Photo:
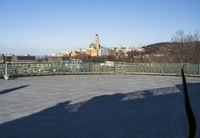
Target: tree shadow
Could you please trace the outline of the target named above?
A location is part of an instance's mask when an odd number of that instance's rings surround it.
[[[30,86],[31,85],[24,85],[16,87],[8,89],[7,89],[0,91],[0,95],[6,94],[12,92],[13,92],[20,89]]]
[[[177,87],[169,87],[149,90],[125,93],[121,93],[110,95],[97,96],[87,101],[73,104],[70,104],[70,101],[60,103],[54,106],[29,116],[17,119],[0,125],[0,137],[12,138],[14,137],[21,138],[45,138],[43,137],[52,138],[58,137],[71,138],[147,138],[182,138],[187,137],[188,129],[187,119],[185,113],[183,96],[179,89],[181,89],[181,85],[177,85]],[[200,104],[199,106],[200,93],[197,91],[200,87],[200,83],[189,84],[189,90],[191,97],[192,105],[195,112],[199,118]],[[199,132],[199,126],[198,128],[198,134]],[[197,118],[198,123],[200,122]]]

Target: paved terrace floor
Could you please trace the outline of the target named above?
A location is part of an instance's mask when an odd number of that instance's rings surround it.
[[[0,79],[0,137],[3,138],[60,138],[144,138],[186,138],[188,131],[188,125],[185,113],[183,99],[181,81],[181,77],[159,76],[131,75],[68,75],[64,76],[51,76],[14,78],[7,81]],[[196,137],[200,137],[200,78],[187,78],[189,89],[191,102],[198,124],[197,133]]]

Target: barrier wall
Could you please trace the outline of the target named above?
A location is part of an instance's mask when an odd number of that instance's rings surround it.
[[[181,69],[184,65],[185,74],[189,76],[200,76],[200,64],[191,64],[177,63],[173,64],[163,63],[124,63],[117,63],[112,66],[101,65],[97,63],[93,64],[87,63],[76,63],[62,62],[59,62],[55,63],[8,63],[8,74],[11,76],[26,76],[47,75],[68,74],[149,74],[170,75],[180,75],[181,71]],[[0,63],[0,76],[2,77],[5,73],[5,65],[4,63]]]

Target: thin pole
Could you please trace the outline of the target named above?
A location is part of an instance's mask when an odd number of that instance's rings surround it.
[[[9,76],[7,70],[7,62],[5,62],[5,72],[4,79],[7,80],[9,79]]]
[[[5,76],[9,75],[7,73],[7,62],[5,62]]]

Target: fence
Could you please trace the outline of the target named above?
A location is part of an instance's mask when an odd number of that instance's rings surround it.
[[[170,75],[180,75],[181,71],[181,68],[185,65],[184,69],[187,76],[200,76],[200,64],[194,64],[176,63],[172,64],[164,63],[116,63],[112,66],[101,65],[97,63],[89,64],[91,63],[76,63],[62,62],[58,62],[56,63],[8,63],[8,72],[9,76],[30,76],[43,75],[74,74],[149,74]],[[5,73],[5,64],[1,63],[0,64],[0,76],[2,77]]]
[[[100,72],[110,72],[116,74],[151,74],[168,75],[181,75],[181,69],[183,66],[184,65],[185,74],[188,76],[200,76],[200,64],[192,64],[176,63],[172,64],[162,63],[129,63],[125,64],[118,64],[114,66],[109,67],[96,65],[93,66],[93,71]]]

